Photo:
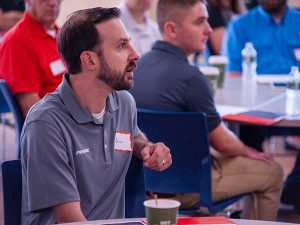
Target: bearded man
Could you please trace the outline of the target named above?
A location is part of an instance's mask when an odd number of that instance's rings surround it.
[[[64,75],[63,80],[56,92],[48,95],[31,108],[26,119],[21,139],[23,179],[22,224],[51,224],[115,218],[123,218],[125,214],[125,199],[124,195],[125,183],[125,177],[133,154],[144,162],[144,166],[160,171],[164,170],[170,166],[172,161],[169,149],[162,143],[154,144],[146,140],[137,126],[136,106],[133,98],[126,90],[133,86],[133,72],[136,66],[136,62],[140,57],[131,44],[130,39],[119,17],[119,8],[93,8],[76,12],[66,21],[61,30],[58,39],[58,49],[67,66],[68,72]]]

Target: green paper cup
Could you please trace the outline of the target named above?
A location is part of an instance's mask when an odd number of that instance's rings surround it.
[[[218,88],[224,87],[223,86],[225,75],[225,67],[228,63],[228,59],[226,56],[214,55],[213,55],[208,58],[208,62],[211,66],[216,67],[219,69],[220,75],[219,75],[217,84]]]
[[[217,67],[205,66],[201,66],[199,69],[208,79],[209,80],[212,93],[213,97],[217,88],[218,80],[218,78],[220,73],[218,68]]]
[[[147,224],[150,225],[176,225],[177,223],[177,217],[178,211],[180,204],[181,203],[175,200],[165,199],[157,199],[157,206],[154,199],[150,199],[152,200],[148,200],[144,201],[144,204],[146,212]]]

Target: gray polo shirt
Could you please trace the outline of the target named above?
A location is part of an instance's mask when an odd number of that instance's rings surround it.
[[[33,107],[28,114],[21,136],[22,158],[23,199],[22,204],[22,224],[51,224],[55,222],[52,206],[73,201],[80,201],[81,208],[84,215],[88,220],[115,218],[124,218],[124,184],[125,178],[132,154],[133,140],[140,132],[137,127],[136,108],[133,98],[127,91],[112,91],[107,100],[103,123],[101,124],[84,108],[80,105],[68,83],[69,74],[66,74],[56,92],[48,95]]]

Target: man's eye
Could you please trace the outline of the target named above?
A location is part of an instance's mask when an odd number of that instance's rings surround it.
[[[120,48],[126,48],[127,44],[128,43],[125,42],[121,43]]]

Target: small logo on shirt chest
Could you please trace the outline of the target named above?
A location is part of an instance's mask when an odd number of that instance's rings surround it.
[[[76,151],[76,155],[79,155],[89,153],[89,148],[84,148],[86,149],[78,150]]]

